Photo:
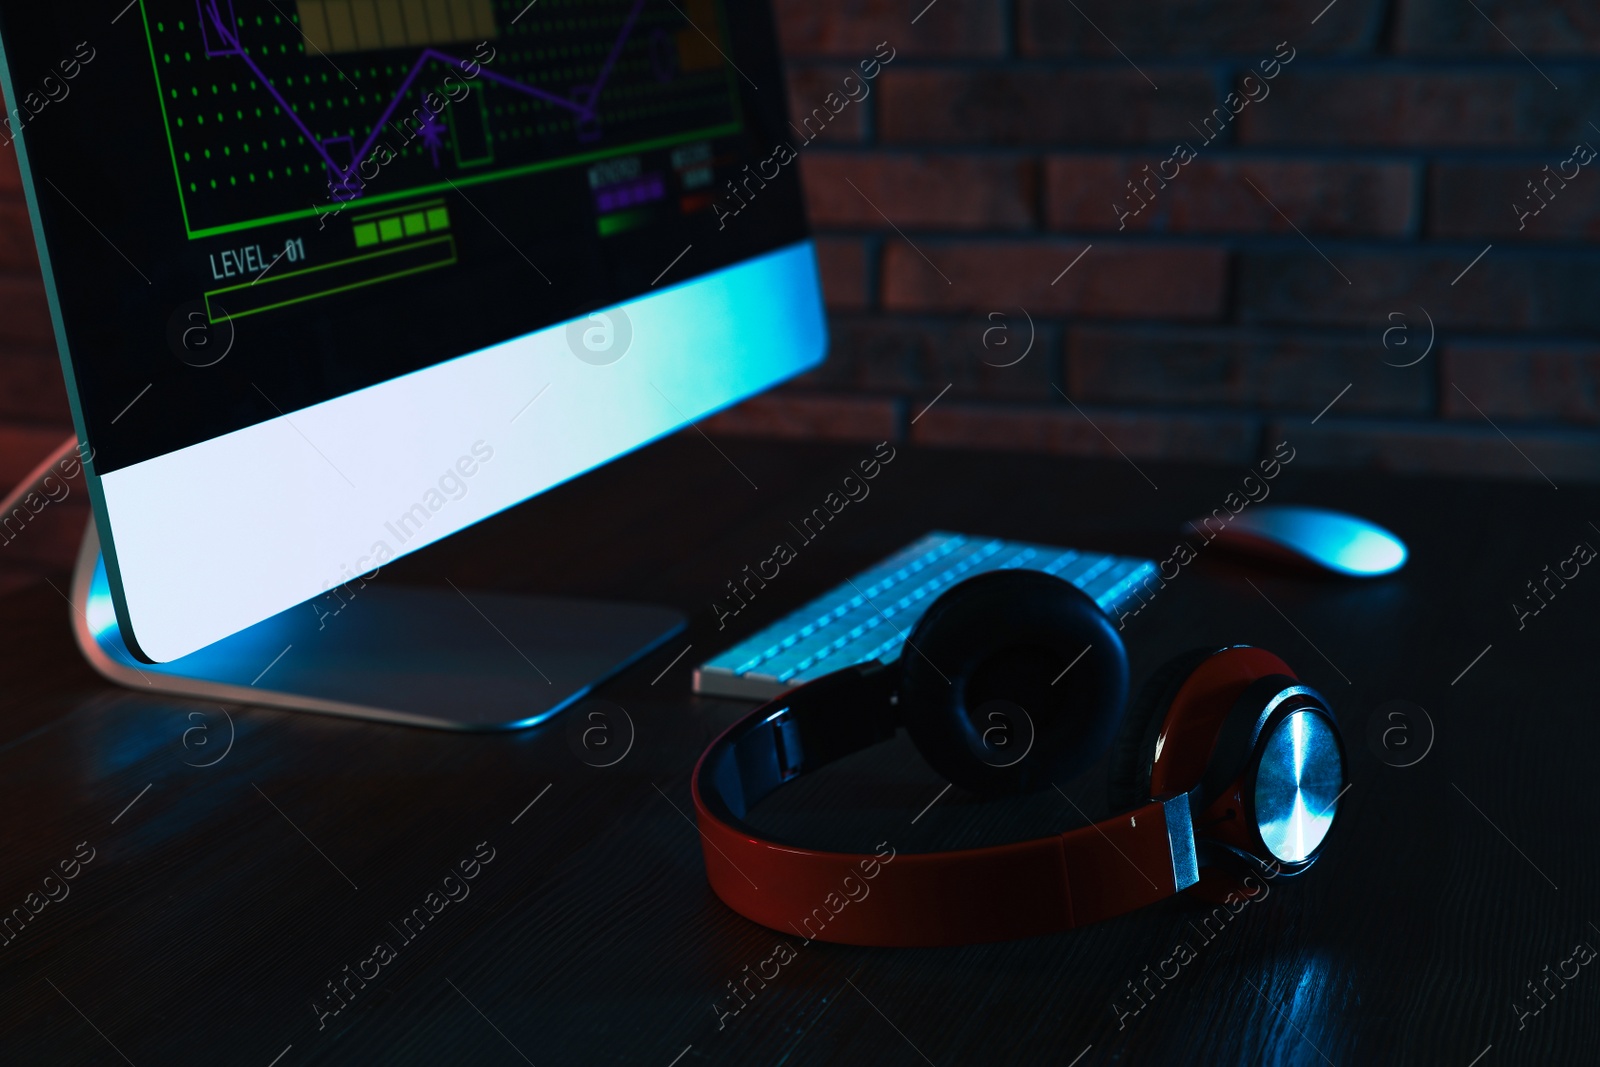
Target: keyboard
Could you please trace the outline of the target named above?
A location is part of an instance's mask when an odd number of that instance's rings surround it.
[[[961,580],[990,571],[1021,568],[1057,575],[1079,587],[1110,615],[1136,596],[1135,586],[1156,572],[1154,561],[940,531],[935,530],[705,663],[694,671],[693,692],[712,696],[764,700],[834,671],[875,660],[887,663],[899,657],[906,636],[938,595]]]

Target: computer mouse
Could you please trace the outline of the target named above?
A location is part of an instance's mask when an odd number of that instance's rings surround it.
[[[1255,505],[1244,509],[1218,530],[1214,516],[1192,525],[1231,549],[1265,558],[1312,565],[1344,576],[1375,577],[1396,572],[1408,559],[1408,548],[1394,533],[1370,521],[1343,512],[1301,505]]]

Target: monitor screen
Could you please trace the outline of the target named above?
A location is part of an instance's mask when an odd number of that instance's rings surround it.
[[[0,1],[9,122],[0,135],[18,147],[79,433],[92,453],[90,490],[122,623],[147,657],[166,660],[316,594],[349,570],[387,561],[816,363],[825,344],[796,168],[772,164],[775,146],[793,142],[768,4],[702,0],[143,0],[123,6]],[[404,538],[383,535],[464,459],[495,473],[465,505],[431,509]],[[262,563],[276,591],[237,588],[243,560]]]

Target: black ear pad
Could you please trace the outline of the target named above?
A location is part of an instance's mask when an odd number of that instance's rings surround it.
[[[1195,649],[1175,657],[1158,668],[1143,685],[1138,696],[1130,707],[1124,725],[1113,746],[1108,771],[1108,793],[1111,810],[1115,812],[1127,811],[1149,802],[1151,769],[1156,742],[1167,711],[1182,685],[1195,670],[1220,649],[1209,647]]]
[[[901,659],[900,719],[925,759],[943,776],[961,787],[984,792],[1013,792],[1039,788],[1082,772],[1103,752],[1119,725],[1128,690],[1127,654],[1110,620],[1092,599],[1065,580],[1036,571],[1018,569],[989,572],[951,587],[931,605],[908,637]]]

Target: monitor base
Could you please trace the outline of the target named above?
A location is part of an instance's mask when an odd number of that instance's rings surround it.
[[[341,588],[342,596],[298,606],[169,664],[145,664],[132,656],[121,638],[95,529],[91,521],[80,551],[72,585],[73,629],[82,654],[103,677],[129,688],[221,702],[275,707],[452,730],[489,731],[534,726],[581,699],[595,687],[684,630],[685,617],[670,607],[385,585],[382,578]]]

